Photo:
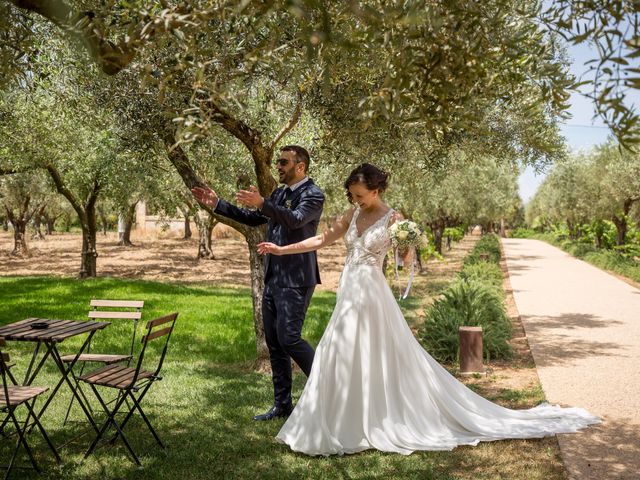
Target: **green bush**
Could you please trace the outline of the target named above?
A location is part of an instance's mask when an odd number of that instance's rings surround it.
[[[443,234],[443,238],[450,237],[452,241],[456,242],[460,241],[464,237],[465,229],[461,227],[448,227],[444,229]]]
[[[465,258],[464,263],[465,265],[477,263],[483,261],[498,264],[501,257],[501,251],[500,242],[498,236],[492,233],[484,235],[477,243],[472,252]]]
[[[569,240],[565,240],[563,244],[562,248],[572,255],[578,258],[583,258],[589,253],[594,252],[597,250],[593,244],[587,243],[577,242]]]
[[[601,247],[606,249],[613,248],[616,242],[617,235],[617,231],[614,224],[610,221],[604,220],[597,220],[589,224],[583,225],[581,229],[582,233],[580,241],[584,243],[596,244],[596,236],[600,235],[601,243]]]
[[[533,230],[526,228],[524,228],[520,227],[509,232],[509,237],[512,238],[531,238],[535,236],[536,232]]]
[[[465,264],[459,274],[460,278],[464,280],[476,281],[490,285],[498,291],[502,297],[503,291],[502,285],[503,283],[503,274],[498,264],[481,261],[473,264]]]
[[[633,260],[637,262],[640,261],[635,259],[640,259],[640,244],[632,243],[627,244],[613,247],[614,251],[618,252],[622,256],[628,259]]]
[[[455,282],[445,290],[443,298],[439,299],[429,308],[425,322],[420,331],[420,337],[426,349],[439,361],[443,362],[447,361],[453,362],[458,360],[459,352],[459,341],[458,330],[460,326],[481,326],[483,330],[483,353],[487,360],[494,357],[502,358],[507,357],[511,354],[511,348],[508,342],[511,337],[511,323],[506,314],[502,300],[493,287],[483,284],[476,280],[468,280],[462,279]]]

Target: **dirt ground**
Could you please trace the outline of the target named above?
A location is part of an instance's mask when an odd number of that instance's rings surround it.
[[[106,236],[100,233],[97,238],[98,257],[97,262],[98,276],[129,278],[164,281],[178,281],[184,283],[203,282],[234,286],[250,286],[249,257],[245,244],[239,235],[223,231],[217,232],[213,244],[214,259],[200,260],[196,258],[198,247],[197,237],[186,240],[170,235],[163,236],[132,234],[132,246],[125,247],[117,245],[117,234],[109,231]],[[81,239],[79,234],[67,233],[57,233],[42,240],[32,240],[28,242],[30,257],[18,258],[9,255],[13,248],[13,238],[11,233],[0,232],[0,275],[46,275],[77,276],[80,264]],[[323,250],[319,256],[319,263],[323,283],[317,289],[336,291],[346,247],[340,242]]]

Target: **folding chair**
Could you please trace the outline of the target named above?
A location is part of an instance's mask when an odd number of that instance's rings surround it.
[[[161,380],[160,373],[178,313],[174,313],[149,321],[146,327],[147,331],[141,340],[142,348],[135,367],[129,367],[116,364],[107,365],[100,369],[80,377],[81,381],[89,384],[107,416],[106,420],[93,442],[87,451],[84,458],[88,457],[93,451],[110,426],[114,426],[116,430],[114,441],[120,436],[129,452],[137,465],[141,466],[140,461],[123,432],[125,426],[130,419],[137,410],[160,447],[165,448],[140,405],[143,399],[151,387],[157,380]],[[145,355],[149,343],[162,337],[166,337],[164,345],[156,368],[153,372],[142,368]],[[117,389],[120,393],[111,411],[98,391],[97,386]],[[129,410],[120,424],[116,420],[116,416],[128,398],[132,404],[127,406]],[[164,328],[154,330],[160,326]]]
[[[4,479],[8,478],[13,468],[20,446],[24,447],[33,467],[37,472],[41,471],[27,442],[27,434],[31,427],[30,420],[38,428],[55,457],[57,463],[61,464],[61,458],[45,431],[33,409],[37,397],[49,389],[45,387],[18,386],[16,380],[7,367],[9,355],[1,350],[6,344],[4,339],[0,337],[0,373],[2,377],[3,389],[0,395],[0,411],[7,414],[8,418],[14,426],[18,437],[15,448],[8,465],[2,467],[7,469]],[[24,404],[28,412],[23,424],[18,421],[15,412],[19,406]]]
[[[88,314],[88,318],[94,320],[132,320],[133,324],[131,340],[131,344],[128,353],[124,353],[116,354],[90,353],[91,345],[87,349],[87,353],[80,355],[76,364],[81,364],[79,375],[72,371],[71,374],[77,388],[79,383],[77,377],[83,374],[86,363],[101,363],[105,365],[126,362],[128,366],[133,356],[138,321],[142,315],[141,310],[144,305],[144,301],[112,300],[104,300],[92,299],[90,302],[91,309]],[[61,359],[64,363],[71,363],[75,359],[75,355],[71,354],[62,356]],[[64,420],[63,425],[67,422],[75,397],[72,397],[69,404]],[[81,394],[88,408],[91,409],[90,405],[83,390],[78,388],[79,393]],[[110,310],[100,310],[106,308]]]

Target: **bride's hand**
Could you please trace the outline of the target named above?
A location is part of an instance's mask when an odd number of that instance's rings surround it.
[[[266,254],[281,255],[281,247],[272,243],[268,242],[263,242],[258,244],[257,249],[260,254],[264,255]]]

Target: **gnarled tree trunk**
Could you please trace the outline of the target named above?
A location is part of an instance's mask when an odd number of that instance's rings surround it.
[[[27,243],[26,234],[26,229],[27,223],[22,219],[10,219],[14,229],[14,248],[10,255],[23,257],[29,255],[29,251]]]
[[[32,198],[28,195],[23,198],[22,202],[17,210],[15,210],[6,204],[4,205],[8,220],[10,221],[14,229],[14,248],[10,255],[23,257],[29,255],[29,251],[27,243],[26,231],[26,227],[38,208],[38,207],[29,210],[29,205]]]
[[[432,232],[434,239],[434,246],[436,250],[439,254],[442,254],[442,246],[443,234],[445,227],[445,219],[439,218],[434,221],[430,222],[429,226]]]
[[[45,212],[43,216],[43,217],[45,221],[47,235],[52,235],[55,229],[55,222],[59,216],[50,216]]]
[[[33,217],[34,223],[34,232],[32,236],[32,239],[40,240],[44,240],[45,238],[42,232],[41,225],[42,227],[42,221],[46,207],[47,206],[43,205],[36,211]]]
[[[119,216],[119,221],[118,232],[119,238],[118,245],[123,246],[132,246],[131,238],[131,232],[135,217],[135,208],[138,202],[137,201],[130,205],[129,205],[125,213],[120,215]],[[120,224],[120,217],[122,217],[122,231]]]
[[[57,191],[67,199],[75,210],[79,220],[82,231],[82,240],[81,263],[79,274],[80,278],[91,278],[97,276],[97,257],[98,255],[96,245],[96,204],[101,187],[98,181],[94,179],[93,188],[89,193],[85,201],[81,202],[65,184],[60,172],[53,165],[47,165],[46,167],[55,184]]]
[[[184,219],[184,232],[183,239],[186,240],[192,238],[192,234],[191,225],[190,219],[191,213],[189,209],[185,207],[178,207]],[[197,224],[197,218],[194,217],[194,219]],[[196,212],[196,217],[198,214]]]
[[[257,245],[265,239],[266,233],[266,227],[249,228],[245,236],[246,241],[249,249],[250,257],[251,284],[254,315],[254,327],[256,338],[257,357],[255,366],[258,371],[266,371],[270,369],[269,353],[265,338],[262,313],[262,299],[265,285],[264,272],[264,267],[265,257],[257,252]]]
[[[620,214],[612,216],[612,221],[616,227],[617,231],[616,244],[619,246],[625,245],[626,240],[626,236],[628,229],[628,216],[631,210],[632,204],[640,198],[636,199],[628,199],[624,201],[622,211]]]
[[[269,356],[264,333],[262,310],[262,299],[264,288],[264,258],[257,253],[257,244],[264,240],[266,236],[266,227],[249,227],[222,216],[217,215],[209,208],[202,207],[220,223],[231,226],[243,234],[248,244],[250,256],[250,268],[253,308],[253,319],[256,336],[256,349],[257,355],[255,367],[262,372],[270,367]],[[186,186],[190,189],[196,186],[206,186],[205,182],[198,177],[190,163],[187,155],[179,145],[175,146],[175,139],[173,130],[163,132],[168,158],[177,170]],[[265,175],[269,172],[268,167],[272,152],[268,152],[269,157],[266,161],[268,168],[259,170],[258,179],[261,175]],[[275,182],[271,176],[271,182],[275,188]]]
[[[96,245],[96,234],[97,232],[95,211],[91,212],[89,211],[80,218],[80,220],[82,231],[82,242],[81,265],[79,274],[80,278],[92,278],[97,276],[97,259],[98,255]]]
[[[212,249],[212,233],[213,229],[218,222],[212,215],[205,211],[199,211],[194,217],[199,233],[199,241],[197,259],[215,259]]]
[[[107,235],[108,227],[108,221],[107,216],[102,205],[100,205],[97,209],[98,215],[100,219],[102,233],[105,237]]]

